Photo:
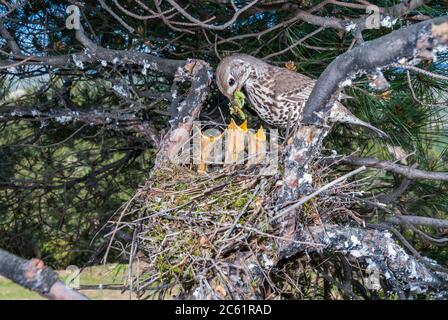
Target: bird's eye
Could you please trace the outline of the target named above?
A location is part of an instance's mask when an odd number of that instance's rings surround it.
[[[232,78],[230,78],[228,84],[229,82],[229,86],[233,86],[235,84],[235,80]]]

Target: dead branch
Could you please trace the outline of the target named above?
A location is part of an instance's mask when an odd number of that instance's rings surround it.
[[[372,168],[375,168],[399,174],[409,179],[413,180],[420,179],[435,180],[448,181],[448,172],[439,172],[427,171],[414,168],[410,166],[403,165],[390,161],[380,160],[373,158],[358,158],[349,156],[351,157],[342,157],[336,161],[340,163],[358,166],[364,166]]]
[[[332,98],[339,89],[342,83],[362,74],[374,73],[379,68],[384,68],[403,60],[412,63],[417,63],[418,59],[432,57],[432,51],[448,45],[448,37],[445,36],[444,30],[448,28],[448,17],[440,17],[412,25],[408,27],[397,30],[387,35],[375,40],[367,42],[362,46],[359,46],[337,57],[325,70],[319,78],[310,96],[304,109],[303,123],[317,124],[322,121],[319,115],[325,115],[332,103]]]
[[[448,17],[441,17],[413,25],[393,32],[383,37],[363,44],[341,55],[332,62],[321,75],[314,88],[305,106],[302,122],[312,125],[301,128],[296,134],[292,142],[286,149],[285,164],[285,171],[282,194],[279,205],[294,201],[312,193],[312,185],[313,177],[308,170],[310,160],[320,153],[320,147],[324,138],[328,132],[328,127],[325,123],[328,113],[336,98],[344,82],[350,82],[352,78],[364,73],[376,73],[377,71],[399,61],[414,63],[420,58],[433,56],[433,51],[448,46],[448,37],[446,37],[446,31],[448,27]],[[302,234],[306,233],[300,225],[298,212],[293,210],[286,215],[281,223],[282,227],[281,236],[291,240],[280,243],[279,262],[303,250],[298,246],[293,244],[292,240],[300,238]],[[426,281],[433,278],[429,270],[422,269],[425,276],[421,276]],[[398,166],[393,170],[399,170],[409,176],[411,171]],[[395,281],[394,286],[396,290],[401,291],[399,282]],[[336,246],[344,246],[343,240],[339,244],[336,240]],[[438,178],[446,178],[442,173]],[[400,266],[395,255],[395,263]],[[346,227],[338,227],[342,230],[346,230]],[[359,228],[358,233],[365,232]],[[372,251],[377,245],[372,245]],[[383,263],[385,269],[388,265]]]
[[[444,229],[448,228],[448,222],[447,220],[428,217],[417,216],[399,215],[400,216],[395,216],[386,218],[386,221],[395,224],[405,225],[408,224],[422,226],[426,226],[434,228],[439,228]]]
[[[42,261],[38,259],[26,260],[0,249],[0,275],[1,275],[28,289],[36,292],[46,298],[53,300],[88,300],[88,298],[82,294],[68,287],[58,279],[57,273],[48,267],[46,267]]]
[[[207,96],[212,76],[209,65],[203,61],[199,60],[191,60],[182,67],[179,67],[175,75],[175,84],[172,91],[173,97],[173,101],[171,107],[171,129],[165,136],[161,144],[161,147],[157,155],[156,163],[156,167],[159,167],[168,160],[173,159],[173,157],[190,137],[190,133],[192,129],[193,122],[199,115],[203,103]],[[181,82],[191,78],[192,82],[188,95],[182,101],[177,93],[176,82]]]
[[[378,268],[382,276],[390,283],[393,290],[403,293],[408,292],[425,292],[429,289],[433,289],[437,292],[435,297],[440,299],[448,295],[448,285],[447,287],[448,274],[441,272],[434,272],[416,258],[407,254],[393,239],[391,234],[386,231],[382,231],[339,226],[335,225],[327,225],[309,227],[303,232],[298,235],[296,239],[302,241],[308,241],[312,240],[325,245],[324,249],[318,248],[295,247],[291,246],[289,251],[284,251],[284,258],[300,253],[302,254],[322,251],[330,253],[335,252],[342,252],[348,257],[364,259],[370,267]],[[432,265],[437,265],[432,260],[426,259]]]

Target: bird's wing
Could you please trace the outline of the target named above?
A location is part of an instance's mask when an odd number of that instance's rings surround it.
[[[271,73],[274,79],[274,93],[276,97],[276,100],[285,100],[293,102],[301,103],[307,100],[315,84],[315,80],[312,79],[306,76],[286,69],[280,68],[273,68],[272,73]]]

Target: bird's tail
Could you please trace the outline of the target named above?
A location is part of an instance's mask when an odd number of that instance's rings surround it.
[[[348,109],[338,102],[337,101],[331,111],[330,118],[329,116],[329,121],[334,122],[347,123],[349,124],[362,126],[376,133],[379,137],[384,138],[388,138],[388,136],[385,132],[362,120],[353,115]]]

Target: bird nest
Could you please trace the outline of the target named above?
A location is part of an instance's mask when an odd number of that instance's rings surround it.
[[[256,262],[242,261],[236,268],[253,268],[254,264],[270,278],[267,273],[276,262],[278,251],[277,241],[281,239],[278,226],[269,222],[278,208],[276,203],[282,181],[280,175],[264,175],[261,166],[239,166],[225,167],[210,173],[199,173],[190,166],[170,165],[153,171],[151,178],[126,205],[118,220],[111,222],[116,226],[111,244],[129,259],[131,271],[128,286],[141,297],[174,298],[233,298],[231,291],[222,270],[236,264],[235,259],[243,250],[257,257]],[[360,220],[353,210],[353,196],[364,182],[339,184],[306,203],[302,208],[301,217],[303,225],[315,225],[329,222],[340,223]],[[303,298],[303,291],[295,284],[291,275],[281,277],[271,275],[269,292],[257,292],[257,296],[265,297],[287,291],[291,296]],[[316,190],[335,178],[332,167],[321,165],[316,160],[310,167],[314,177],[318,177],[313,183]],[[259,290],[259,284],[247,277],[244,281],[245,290]],[[311,286],[315,278],[307,276],[304,270],[309,267],[304,263],[303,274]],[[299,269],[296,264],[293,268],[286,266],[283,271],[297,273]],[[119,232],[126,232],[129,241],[120,241]],[[208,287],[207,294],[203,294],[203,287]]]

